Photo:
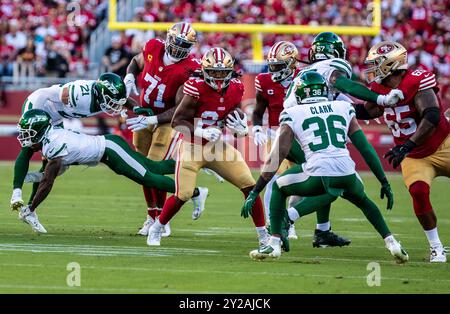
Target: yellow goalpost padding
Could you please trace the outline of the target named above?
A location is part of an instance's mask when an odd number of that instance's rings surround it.
[[[215,24],[203,23],[193,23],[192,26],[196,31],[205,32],[251,33],[253,57],[253,61],[264,61],[263,50],[262,33],[291,34],[315,34],[326,31],[332,32],[342,35],[361,35],[374,36],[380,33],[381,25],[381,5],[380,0],[374,0],[370,5],[373,7],[372,14],[372,21],[371,26],[339,26],[321,25],[317,26],[307,25],[287,25],[265,24],[233,24],[219,23]],[[174,23],[162,22],[153,23],[145,22],[121,22],[117,21],[117,0],[109,0],[109,16],[108,25],[109,29],[114,30],[141,29],[139,30],[167,30]]]

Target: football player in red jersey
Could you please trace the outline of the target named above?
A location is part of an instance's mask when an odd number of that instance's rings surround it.
[[[412,198],[415,213],[427,236],[430,246],[430,262],[446,262],[446,255],[445,250],[439,238],[437,228],[437,220],[429,197],[431,183],[436,176],[450,176],[450,124],[445,118],[438,94],[438,89],[434,73],[420,69],[408,69],[407,58],[407,50],[401,45],[395,42],[386,41],[377,44],[369,50],[366,62],[370,67],[365,72],[367,80],[370,84],[371,89],[380,94],[386,94],[395,88],[403,91],[404,99],[392,107],[384,107],[369,103],[355,107],[358,119],[369,119],[384,115],[384,120],[393,133],[395,145],[385,156],[395,168],[401,165],[404,182],[407,187]]]
[[[179,149],[175,173],[176,181],[176,193],[167,199],[161,214],[150,228],[148,234],[147,244],[153,246],[160,246],[161,230],[179,210],[188,199],[188,190],[191,185],[195,185],[197,174],[201,168],[206,167],[216,172],[226,180],[237,187],[247,196],[254,186],[255,181],[242,155],[231,145],[222,140],[222,133],[225,126],[238,137],[246,136],[248,132],[247,119],[244,113],[239,109],[244,91],[244,87],[241,81],[233,77],[235,73],[233,69],[234,61],[230,53],[222,48],[212,48],[202,57],[202,78],[190,78],[184,85],[184,96],[175,113],[172,122],[172,126],[184,135]],[[253,219],[261,246],[266,244],[269,237],[265,227],[264,212],[261,200],[259,197],[253,208]]]
[[[141,90],[140,101],[142,107],[133,111],[138,114],[150,113],[150,116],[140,116],[126,120],[129,127],[133,132],[133,143],[138,151],[152,160],[158,161],[170,158],[175,146],[177,135],[170,126],[170,122],[175,111],[176,106],[182,98],[182,85],[190,77],[192,73],[200,68],[200,62],[188,55],[196,42],[196,33],[189,23],[179,22],[168,29],[166,41],[158,39],[151,39],[145,45],[142,52],[134,57],[127,68],[127,74],[124,79],[127,89],[127,97],[133,92],[137,94],[135,83],[136,79]],[[151,188],[143,187],[144,193],[148,208],[148,214],[147,219],[138,233],[146,236],[149,228],[161,211],[166,198],[166,192]],[[167,225],[165,237],[170,234],[170,229]]]
[[[279,116],[283,109],[283,104],[286,93],[294,78],[300,71],[297,58],[298,54],[298,50],[293,43],[285,41],[281,41],[274,44],[268,52],[267,60],[269,72],[258,74],[255,79],[256,99],[256,103],[252,118],[253,120],[253,126],[252,130],[255,144],[259,146],[266,144],[266,152],[268,155],[271,150],[271,142],[276,138],[276,131],[279,125]],[[316,229],[323,232],[315,232],[315,238],[320,237],[320,247],[331,246],[344,246],[350,244],[350,240],[344,238],[332,232],[330,228],[329,216],[330,210],[330,204],[316,211],[317,217],[317,224]],[[270,206],[271,186],[278,176],[275,176],[267,185],[264,196],[264,206],[266,213],[266,219],[268,222],[268,215]],[[285,159],[280,166],[277,173],[281,174],[293,165],[289,160]],[[267,108],[268,112],[268,126],[267,133],[262,130],[263,116]],[[288,239],[297,239],[294,224],[291,223],[288,233]],[[295,204],[299,197],[294,196],[289,198],[289,204]]]

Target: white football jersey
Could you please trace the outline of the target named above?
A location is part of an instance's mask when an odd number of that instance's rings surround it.
[[[284,108],[288,108],[297,104],[295,97],[294,89],[302,74],[307,71],[316,71],[324,77],[330,87],[331,86],[329,82],[330,78],[332,74],[335,70],[339,70],[346,74],[347,78],[351,79],[352,75],[352,68],[349,62],[343,59],[339,58],[334,58],[321,61],[314,63],[304,68],[297,74],[292,83],[288,91],[284,104]],[[338,93],[338,91],[332,88],[330,88],[331,94],[335,100],[351,101],[349,97],[340,92],[335,98],[334,95]]]
[[[52,119],[52,125],[57,125],[61,123],[63,118],[82,118],[92,116],[103,112],[95,109],[94,102],[95,101],[93,87],[95,80],[78,80],[62,85],[54,85],[50,87],[38,89],[28,96],[22,108],[22,113],[23,113],[31,109],[40,109],[46,111]],[[64,104],[61,99],[62,94],[64,87],[68,87],[69,97],[68,104]]]
[[[50,160],[60,157],[62,157],[63,165],[83,164],[84,165],[97,165],[104,155],[106,142],[104,136],[96,136],[88,135],[60,128],[56,128],[52,127],[44,138],[43,142],[42,153],[44,157]]]
[[[284,110],[280,115],[280,126],[286,124],[292,129],[295,135],[295,139],[300,145],[305,154],[306,162],[303,166],[303,169],[306,174],[312,176],[343,176],[355,173],[355,165],[346,146],[348,138],[347,134],[350,122],[355,115],[355,110],[351,103],[343,101],[326,101],[315,103],[298,105]]]

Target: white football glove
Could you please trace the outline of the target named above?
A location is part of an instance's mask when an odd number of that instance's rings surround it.
[[[24,202],[22,198],[22,190],[18,188],[17,188],[13,190],[13,191],[10,203],[10,209],[13,210],[18,210],[24,206]]]
[[[219,129],[214,127],[203,129],[201,127],[197,127],[194,131],[194,134],[195,136],[203,138],[210,142],[215,142],[219,140],[221,138],[222,134],[222,130]]]
[[[139,95],[135,84],[135,78],[133,74],[132,73],[128,73],[124,78],[124,83],[126,87],[126,91],[127,99],[130,95],[132,91],[135,95]]]
[[[151,116],[147,117],[143,116],[139,116],[134,118],[130,118],[126,120],[126,125],[128,125],[128,129],[134,132],[136,132],[141,130],[146,129],[153,125],[157,125],[158,121],[157,116]]]
[[[247,117],[245,113],[243,118],[240,117],[239,112],[235,111],[234,112],[228,115],[226,121],[226,126],[232,131],[239,137],[242,137],[247,135],[249,130],[247,123]]]
[[[254,142],[256,146],[261,146],[266,144],[268,140],[267,134],[264,132],[262,127],[258,125],[257,125],[252,128],[253,138],[254,136]]]
[[[393,106],[399,102],[399,101],[404,99],[404,96],[402,91],[398,89],[393,89],[386,95],[379,95],[377,99],[377,104],[384,107],[389,107]]]

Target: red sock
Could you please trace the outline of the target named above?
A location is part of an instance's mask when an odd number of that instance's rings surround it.
[[[164,225],[168,223],[173,216],[178,212],[185,202],[180,200],[173,195],[167,199],[167,200],[164,205],[163,209],[159,217],[159,219],[160,223]]]
[[[147,205],[148,208],[152,208],[156,206],[155,201],[157,199],[152,196],[152,188],[147,187],[143,186],[143,189],[144,195]]]
[[[156,206],[159,208],[163,208],[164,205],[166,200],[167,195],[167,191],[157,190]]]
[[[158,216],[158,212],[156,208],[148,208],[148,210],[147,211],[149,216],[154,219]]]
[[[264,211],[262,203],[261,198],[258,196],[252,210],[252,217],[255,227],[264,227],[265,225],[265,220]],[[244,192],[243,190],[243,192],[246,198],[248,196],[249,192]]]

